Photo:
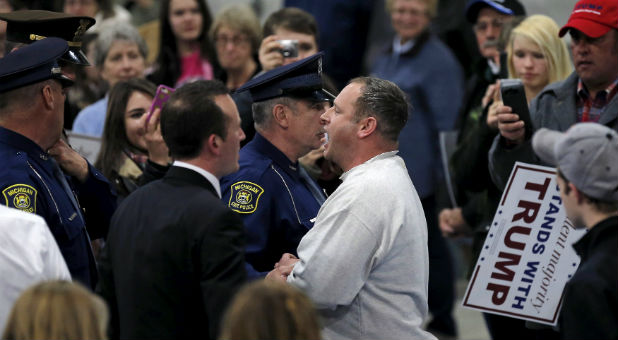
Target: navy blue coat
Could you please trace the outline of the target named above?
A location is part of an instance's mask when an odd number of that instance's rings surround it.
[[[54,175],[54,165],[52,157],[31,140],[22,135],[7,129],[0,127],[0,158],[2,162],[0,169],[0,204],[37,214],[45,219],[59,247],[74,280],[79,281],[88,287],[94,287],[97,279],[96,267],[89,240],[106,236],[110,220],[116,205],[116,197],[110,184],[101,173],[89,164],[89,175],[85,183],[80,183],[70,177],[66,177],[70,187],[76,196],[81,211],[77,209],[60,182]]]
[[[221,183],[223,201],[243,218],[247,236],[246,259],[251,266],[247,267],[250,276],[254,277],[269,271],[285,252],[294,254],[301,239],[312,226],[320,206],[299,174],[299,163],[293,163],[279,150],[257,132],[254,139],[241,149],[239,161],[240,171],[222,178]]]

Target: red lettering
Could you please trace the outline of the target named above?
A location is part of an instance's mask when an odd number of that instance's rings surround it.
[[[514,271],[507,267],[516,265],[519,263],[521,256],[515,254],[500,252],[498,255],[499,258],[506,259],[506,261],[497,261],[495,264],[495,269],[497,269],[501,272],[494,272],[491,274],[491,278],[503,280],[508,281],[512,281],[514,277]]]
[[[520,234],[529,235],[531,231],[531,228],[527,227],[519,226],[512,226],[507,232],[504,241],[505,245],[510,248],[515,249],[522,250],[526,247],[524,242],[520,242],[514,241],[511,238],[512,234],[516,233]]]
[[[539,192],[538,200],[543,200],[551,180],[550,178],[546,178],[543,184],[539,184],[530,182],[527,182],[525,187],[527,191],[528,190],[535,191]]]
[[[531,223],[535,220],[541,206],[541,204],[522,200],[523,201],[519,201],[518,206],[519,208],[523,208],[524,210],[518,213],[513,216],[512,222],[522,219],[527,223]]]
[[[500,305],[504,303],[508,294],[510,287],[505,285],[501,285],[492,283],[487,284],[487,289],[492,291],[492,302],[496,305]]]

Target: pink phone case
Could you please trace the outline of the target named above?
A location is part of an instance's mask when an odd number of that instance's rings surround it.
[[[168,101],[171,95],[175,91],[174,89],[164,85],[159,85],[154,98],[148,114],[147,123],[149,121],[155,109],[160,108],[164,105],[164,103]]]

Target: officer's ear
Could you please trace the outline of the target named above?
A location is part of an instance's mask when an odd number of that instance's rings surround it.
[[[43,104],[47,110],[53,110],[55,104],[57,105],[54,100],[54,96],[53,93],[54,89],[53,88],[50,84],[46,82],[41,89],[42,95]]]
[[[283,104],[277,104],[273,107],[272,112],[273,118],[276,124],[283,128],[288,128],[289,126],[289,117],[292,112],[291,113],[290,108]]]

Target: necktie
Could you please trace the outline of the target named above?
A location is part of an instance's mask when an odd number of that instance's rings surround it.
[[[325,202],[326,197],[322,190],[318,187],[317,183],[313,180],[304,168],[299,164],[298,169],[299,174],[301,178],[305,184],[309,189],[312,195],[316,200],[320,206]]]
[[[53,167],[54,177],[57,179],[64,191],[65,191],[77,213],[82,222],[82,225],[86,225],[83,217],[81,213],[81,210],[73,192],[68,183],[65,176],[57,162],[52,158],[50,158],[51,163],[52,161]]]

